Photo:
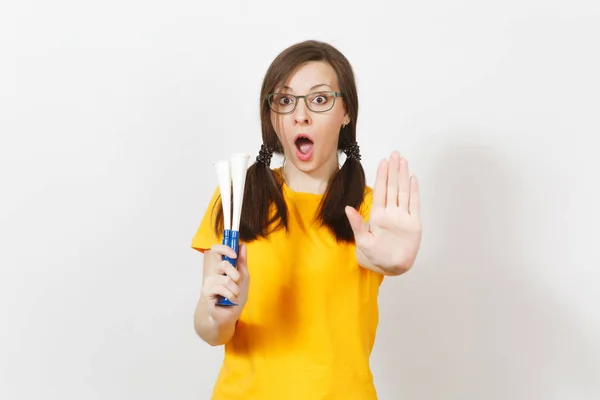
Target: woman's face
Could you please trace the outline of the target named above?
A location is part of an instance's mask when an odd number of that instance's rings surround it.
[[[337,146],[340,129],[344,123],[348,123],[343,98],[334,98],[329,94],[323,93],[307,98],[309,105],[315,110],[325,110],[333,103],[333,107],[328,111],[316,112],[308,108],[303,98],[297,101],[292,97],[286,97],[285,94],[302,95],[323,92],[340,92],[335,71],[328,63],[318,61],[305,64],[294,71],[285,84],[275,88],[274,92],[283,94],[272,99],[274,106],[280,105],[282,111],[290,110],[296,101],[294,112],[287,114],[279,114],[271,110],[271,121],[284,150],[286,160],[294,164],[297,169],[307,173],[318,170],[325,166],[337,165]]]

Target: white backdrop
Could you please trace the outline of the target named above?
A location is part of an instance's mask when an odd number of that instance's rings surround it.
[[[259,87],[268,65],[280,50],[298,41],[312,38],[329,41],[345,53],[356,69],[360,100],[358,137],[370,186],[379,160],[395,148],[407,157],[422,186],[424,239],[418,263],[407,275],[386,280],[381,293],[381,323],[371,363],[382,400],[411,399],[600,399],[599,182],[600,163],[592,146],[600,137],[600,5],[593,1],[515,1],[327,2],[309,1],[284,3],[114,0],[98,2],[18,0],[0,5],[0,302],[0,399],[208,399],[221,362],[222,348],[210,348],[195,335],[192,321],[201,283],[201,257],[189,245],[217,181],[210,163],[237,150],[256,155],[261,144],[258,111]]]

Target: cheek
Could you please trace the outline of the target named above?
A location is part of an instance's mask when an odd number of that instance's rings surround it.
[[[271,123],[277,136],[280,141],[282,141],[282,134],[284,130],[283,127],[283,122],[281,118],[279,116],[275,115],[271,115]]]
[[[281,144],[286,152],[291,147],[289,144],[289,137],[287,137],[286,132],[293,132],[293,122],[290,118],[286,118],[286,116],[282,116],[276,115],[274,117],[272,114],[270,120],[275,132],[278,139]]]
[[[335,115],[337,116],[332,116],[322,121],[321,125],[323,130],[327,132],[327,137],[335,136],[339,135],[341,129],[343,118],[343,116],[339,116]]]
[[[328,116],[329,117],[327,123],[329,130],[334,130],[338,132],[339,132],[343,123],[344,117],[344,113],[345,115],[343,108],[341,106],[334,108],[335,112]]]
[[[337,117],[336,119],[331,119],[323,123],[322,130],[324,134],[322,139],[326,144],[327,149],[332,151],[337,148],[338,140],[341,127],[341,123],[338,123]]]
[[[281,115],[273,113],[271,115],[271,122],[276,132],[279,134],[283,133],[284,130],[287,123],[287,119],[285,115]]]

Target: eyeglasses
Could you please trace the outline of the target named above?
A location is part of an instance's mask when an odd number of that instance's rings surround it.
[[[335,99],[338,97],[343,97],[342,93],[330,91],[313,92],[303,96],[298,96],[285,93],[272,93],[267,95],[266,99],[271,109],[275,112],[281,114],[290,114],[295,110],[299,99],[304,99],[306,105],[311,111],[319,113],[325,112],[331,110],[335,103]]]

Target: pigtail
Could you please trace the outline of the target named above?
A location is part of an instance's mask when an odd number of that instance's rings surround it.
[[[282,191],[281,183],[276,178],[275,174],[270,168],[270,161],[274,150],[263,144],[255,163],[250,166],[247,171],[240,222],[240,239],[245,242],[250,242],[261,237],[266,237],[269,233],[282,228],[287,228],[288,214]],[[220,199],[215,204],[218,209],[214,227],[216,235],[221,235],[223,231],[223,213]],[[271,206],[275,207],[273,214]]]
[[[331,180],[320,207],[317,218],[322,225],[326,226],[339,242],[354,243],[354,234],[345,212],[345,208],[348,204],[358,210],[364,199],[364,193],[366,184],[366,180],[364,170],[360,160],[360,155],[358,145],[354,143],[343,148],[348,157],[343,165],[335,174]]]
[[[270,162],[273,152],[271,148],[263,144],[255,163],[248,169],[247,174],[240,226],[240,235],[242,239],[247,242],[254,240],[260,237],[266,237],[269,233],[282,228],[287,228],[288,214],[282,191],[281,183],[277,180],[273,171],[270,167]],[[271,205],[275,206],[274,213],[271,212]]]

